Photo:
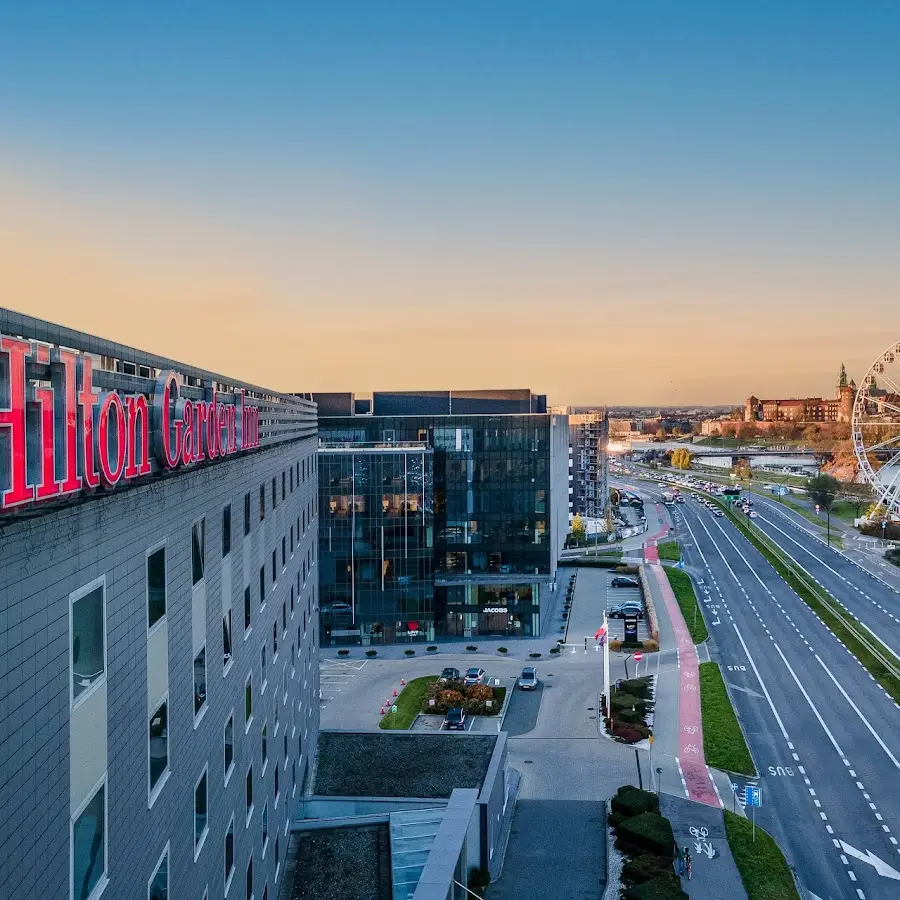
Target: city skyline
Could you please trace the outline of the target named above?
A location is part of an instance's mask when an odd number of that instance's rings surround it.
[[[900,100],[900,64],[891,46],[900,11],[888,3],[859,9],[757,4],[749,11],[698,3],[677,9],[571,3],[560,9],[497,5],[475,12],[394,5],[390,16],[360,4],[339,11],[271,8],[264,17],[218,6],[214,24],[182,9],[57,11],[51,16],[33,6],[4,10],[0,30],[0,98],[7,133],[0,154],[0,256],[6,307],[286,391],[532,386],[555,404],[740,404],[746,396],[829,396],[839,360],[857,379],[892,339],[900,265],[893,250],[899,236],[898,122],[883,114]]]

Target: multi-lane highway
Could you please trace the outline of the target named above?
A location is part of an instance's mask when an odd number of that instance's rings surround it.
[[[808,894],[827,900],[843,898],[897,898],[900,894],[900,712],[895,703],[727,518],[717,518],[691,499],[675,513],[688,567],[695,578],[707,613],[712,658],[719,660],[757,765],[764,803],[757,820],[777,838]],[[857,569],[852,576],[828,557],[817,563],[803,547],[791,545],[775,526],[799,541],[811,540],[773,516],[759,526],[780,537],[791,553],[875,631],[896,623],[889,616],[900,608],[900,597]],[[761,508],[754,525],[770,518],[769,510]],[[653,496],[655,489],[642,484],[642,493]],[[833,553],[819,543],[819,556]]]

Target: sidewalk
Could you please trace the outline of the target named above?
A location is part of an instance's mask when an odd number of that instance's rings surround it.
[[[664,794],[660,798],[661,813],[671,821],[676,844],[681,848],[688,847],[692,860],[692,877],[689,881],[682,875],[682,889],[689,894],[691,900],[746,900],[747,895],[725,834],[723,810]]]

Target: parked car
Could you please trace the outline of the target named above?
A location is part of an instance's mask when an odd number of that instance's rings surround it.
[[[465,710],[461,708],[449,708],[445,716],[444,725],[445,730],[465,730],[466,726],[465,724],[466,716]]]
[[[633,579],[622,576],[616,576],[611,581],[611,586],[616,588],[623,587],[630,587],[637,588],[639,587],[639,583]]]
[[[630,603],[618,604],[608,609],[608,614],[609,618],[624,618],[627,616],[634,616],[638,618],[643,618],[644,614],[644,610],[642,604],[636,603]]]
[[[531,666],[527,666],[523,670],[518,680],[518,687],[523,690],[536,690],[539,683],[536,668]]]
[[[484,682],[486,673],[484,669],[479,667],[471,667],[466,670],[464,678],[465,685],[469,686],[477,684],[481,684]]]
[[[352,612],[352,605],[343,601],[336,601],[329,604],[326,604],[320,607],[320,612],[327,615],[330,614],[334,615],[343,614],[347,614]]]
[[[450,681],[459,681],[461,676],[459,668],[447,667],[442,670],[439,681],[443,682]]]

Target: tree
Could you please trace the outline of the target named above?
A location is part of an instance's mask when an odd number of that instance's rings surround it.
[[[737,424],[734,422],[725,422],[721,427],[720,432],[722,437],[734,437],[736,432]]]
[[[827,512],[827,538],[830,545],[830,512],[841,489],[841,483],[834,477],[824,474],[819,474],[807,481],[806,490],[811,500]]]
[[[871,486],[867,483],[849,482],[851,483],[842,483],[840,493],[840,499],[854,506],[857,519],[861,514],[861,508],[871,503],[872,499],[872,493]]]
[[[671,463],[673,467],[685,470],[691,468],[692,454],[685,448],[676,448],[672,454]]]
[[[659,428],[655,435],[656,439],[660,441],[664,441],[666,437],[666,433],[663,428]]]
[[[571,534],[577,545],[585,541],[586,529],[580,514],[576,514],[573,519],[571,525]]]

